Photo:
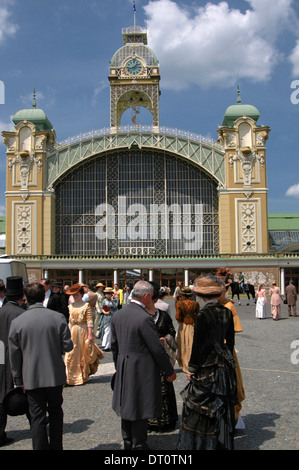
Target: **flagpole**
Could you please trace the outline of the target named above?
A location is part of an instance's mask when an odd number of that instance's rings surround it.
[[[135,0],[133,0],[133,5],[134,19],[134,28],[136,25],[136,7]]]

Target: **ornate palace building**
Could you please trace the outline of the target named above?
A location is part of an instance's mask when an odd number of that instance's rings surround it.
[[[239,92],[236,104],[230,105],[224,113],[222,125],[218,129],[217,141],[192,133],[161,126],[159,118],[160,77],[158,59],[147,43],[147,31],[138,25],[123,29],[124,45],[114,53],[110,63],[111,114],[109,127],[85,133],[58,143],[53,125],[43,111],[36,106],[35,95],[31,108],[18,111],[13,117],[15,131],[2,133],[7,149],[6,216],[6,253],[12,257],[25,259],[30,279],[39,279],[44,275],[67,284],[79,281],[93,283],[101,281],[111,286],[116,281],[122,286],[130,280],[142,278],[156,281],[171,288],[181,279],[186,285],[201,272],[227,266],[235,273],[242,270],[248,282],[269,284],[276,278],[282,285],[291,276],[298,280],[298,241],[292,244],[292,251],[285,246],[283,251],[274,251],[268,229],[266,153],[266,146],[270,131],[269,127],[258,125],[260,114],[256,107],[242,104]],[[145,107],[152,115],[152,126],[144,126],[138,123],[139,107]],[[128,108],[132,109],[132,126],[121,127],[121,118]]]

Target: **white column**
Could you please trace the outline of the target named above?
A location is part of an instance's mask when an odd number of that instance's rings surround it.
[[[83,283],[83,271],[81,270],[79,270],[78,275],[78,281],[79,283]]]
[[[44,270],[44,278],[47,279],[48,279],[48,270]]]
[[[284,268],[281,268],[280,276],[281,280],[280,279],[281,291],[281,295],[285,295],[285,272]]]
[[[150,269],[149,268],[148,277],[149,282],[152,282],[153,280],[153,271],[154,270]]]
[[[114,278],[114,284],[118,284],[118,271],[116,270],[114,270],[114,276],[113,274]]]
[[[184,284],[185,286],[189,286],[189,270],[187,269],[185,269],[184,274]]]

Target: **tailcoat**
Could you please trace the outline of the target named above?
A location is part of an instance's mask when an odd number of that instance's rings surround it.
[[[156,327],[151,317],[142,306],[134,302],[132,302],[114,313],[111,322],[111,330],[112,338],[111,345],[116,371],[112,406],[115,412],[125,420],[133,421],[157,417],[161,416],[162,408],[162,400],[160,374],[160,370],[164,371],[167,377],[172,375],[174,371],[167,354],[158,337]]]
[[[10,326],[12,321],[18,316],[24,312],[24,309],[19,306],[16,302],[12,302],[8,301],[0,310],[0,348],[2,348],[0,353],[0,357],[4,356],[4,361],[0,360],[0,402],[1,404],[6,393],[14,387],[13,379],[12,377],[9,359],[8,338]]]

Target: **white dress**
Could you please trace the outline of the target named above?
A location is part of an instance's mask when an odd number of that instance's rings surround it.
[[[264,289],[256,294],[257,299],[256,308],[256,318],[260,318],[261,319],[266,318],[266,302],[267,304],[266,297],[266,293]]]

